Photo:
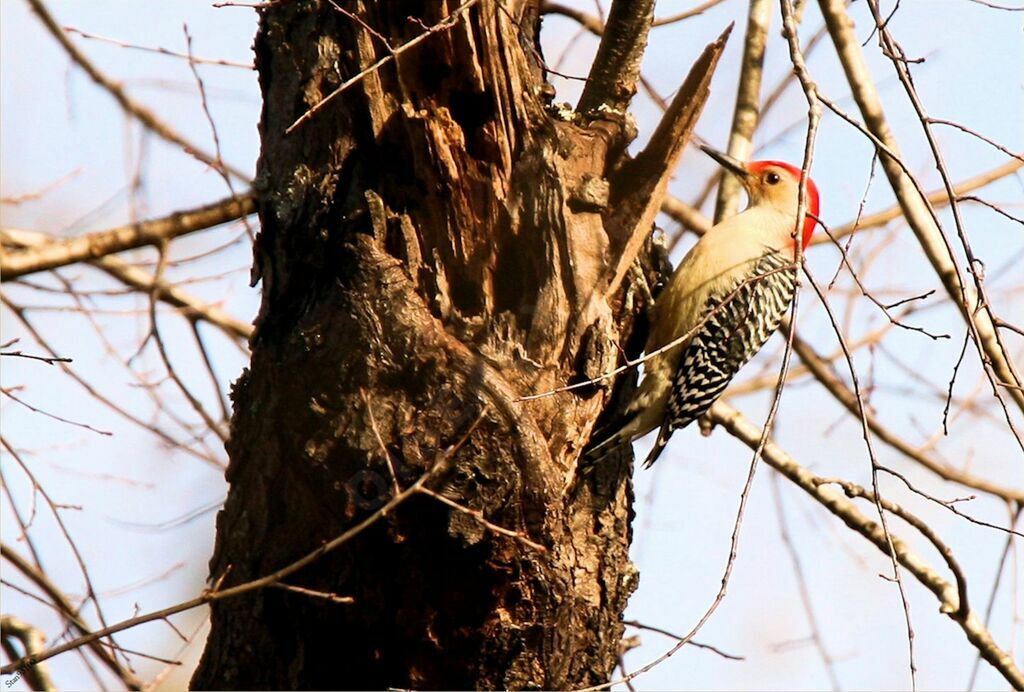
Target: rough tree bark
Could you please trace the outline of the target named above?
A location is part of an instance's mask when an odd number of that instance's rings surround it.
[[[214,603],[210,639],[192,685],[201,688],[562,688],[606,682],[619,655],[622,612],[638,578],[628,558],[631,510],[628,457],[576,482],[576,461],[612,391],[598,386],[527,402],[518,398],[596,376],[642,348],[645,286],[657,280],[660,256],[647,240],[671,168],[699,113],[724,37],[706,49],[645,151],[632,161],[623,153],[632,133],[623,111],[631,96],[654,2],[616,3],[588,91],[590,111],[581,116],[551,105],[536,37],[540,24],[536,2],[319,1],[269,3],[262,11],[255,49],[264,101],[257,186],[262,227],[254,263],[264,289],[250,367],[235,386],[228,498],[220,517],[210,580],[223,588],[270,573],[321,545],[380,507],[395,492],[389,462],[404,489],[449,455],[430,488],[545,547],[539,551],[425,495],[413,496],[356,538],[292,577],[289,584],[355,599],[344,604],[279,588]],[[433,34],[370,72],[286,134],[307,109],[429,27]]]

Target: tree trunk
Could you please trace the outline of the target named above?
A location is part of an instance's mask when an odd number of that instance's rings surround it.
[[[210,580],[220,589],[274,572],[343,533],[417,481],[463,509],[423,493],[413,494],[361,533],[285,581],[314,593],[272,588],[213,603],[211,635],[192,684],[199,688],[564,688],[605,682],[618,659],[622,612],[638,578],[628,558],[632,496],[626,456],[579,480],[576,462],[612,390],[590,386],[527,402],[519,398],[595,377],[642,348],[644,328],[632,319],[643,311],[659,267],[647,239],[669,169],[701,107],[719,46],[692,72],[658,149],[627,161],[628,128],[618,112],[587,120],[563,115],[548,103],[537,41],[537,2],[353,2],[278,2],[263,9],[255,49],[263,96],[262,150],[256,183],[262,227],[254,262],[264,290],[250,367],[235,386],[227,502],[220,515]],[[306,111],[363,70],[366,74],[287,134],[286,130]],[[372,67],[429,27],[431,34],[382,65]]]

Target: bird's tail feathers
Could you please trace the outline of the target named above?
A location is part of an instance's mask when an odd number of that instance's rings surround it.
[[[663,451],[673,432],[672,422],[670,418],[666,417],[659,430],[659,433],[654,445],[648,455],[644,463],[644,469],[649,469],[657,460]]]

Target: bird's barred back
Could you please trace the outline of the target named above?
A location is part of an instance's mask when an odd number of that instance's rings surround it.
[[[772,250],[753,263],[753,272],[723,292],[711,295],[707,301],[705,314],[710,316],[682,353],[667,405],[666,417],[671,421],[669,431],[684,427],[704,414],[722,393],[738,370],[755,355],[778,327],[790,305],[795,291],[796,277],[792,258]]]

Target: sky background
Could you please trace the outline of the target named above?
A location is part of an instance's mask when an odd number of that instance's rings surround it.
[[[780,505],[807,582],[818,627],[843,689],[909,687],[905,618],[895,586],[877,575],[889,572],[888,560],[764,465],[755,479],[729,595],[697,639],[746,658],[738,663],[689,646],[636,682],[640,689],[819,689],[830,683],[814,645],[779,521]],[[108,437],[52,420],[3,397],[3,432],[54,502],[81,507],[61,511],[102,601],[107,623],[183,601],[203,588],[214,535],[214,508],[227,492],[220,468],[169,448],[94,399],[57,367],[4,357],[1,377],[26,403],[114,434]],[[21,0],[2,0],[0,12],[0,184],[5,198],[33,193],[61,181],[40,198],[0,207],[2,225],[71,236],[210,202],[229,194],[222,177],[126,119],[117,104],[76,68]],[[691,628],[717,592],[751,451],[721,430],[706,438],[688,429],[676,435],[654,471],[636,471],[637,512],[633,556],[642,576],[626,617],[682,634]],[[890,27],[909,55],[927,57],[912,69],[922,101],[932,116],[958,121],[1018,152],[1024,151],[1024,13],[994,10],[968,0],[903,0]],[[37,287],[7,284],[3,293],[18,305],[31,306],[30,319],[80,376],[144,420],[156,415],[149,392],[157,390],[186,421],[196,419],[169,382],[160,382],[160,359],[151,344],[130,361],[148,330],[147,298],[116,293],[119,284],[80,265],[60,273],[81,289],[95,290],[95,325],[73,311],[52,274],[28,277]],[[879,416],[917,443],[940,430],[945,390],[962,344],[964,324],[952,308],[931,299],[907,321],[952,338],[939,340],[892,328],[876,348],[857,350],[854,361]],[[213,8],[209,2],[61,2],[48,3],[59,24],[129,43],[185,51],[185,24],[196,56],[250,63],[255,13],[240,7]],[[643,72],[664,97],[673,94],[697,55],[732,20],[738,24],[716,74],[698,135],[722,148],[728,139],[747,3],[727,0],[699,17],[653,30]],[[818,385],[802,380],[785,389],[776,425],[776,440],[815,473],[870,484],[870,464],[859,428]],[[213,149],[211,132],[187,61],[71,36],[98,66],[191,140]],[[950,463],[1017,489],[1024,485],[1024,460],[985,388],[975,354],[970,352],[955,385],[957,398],[978,395],[979,414],[954,412],[949,436],[938,441],[934,452]],[[168,278],[189,281],[187,290],[249,322],[258,309],[258,290],[247,287],[250,252],[243,227],[233,224],[174,241],[174,258],[201,257],[169,269]],[[862,135],[827,114],[819,131],[812,174],[822,194],[822,218],[834,227],[854,219],[869,181],[872,149]],[[1012,323],[1024,324],[1024,234],[1020,225],[981,206],[965,204],[962,210],[972,246],[983,262],[996,313]],[[906,226],[898,222],[855,238],[850,252],[862,280],[885,301],[942,288]],[[258,152],[259,91],[255,73],[245,68],[199,65],[225,162],[252,172]],[[963,688],[975,653],[929,592],[906,576],[921,689]],[[10,501],[28,518],[46,569],[69,594],[85,593],[74,557],[41,499],[20,467],[5,453],[1,537],[23,552]],[[884,494],[916,511],[944,536],[967,570],[973,606],[986,607],[1006,534],[973,525],[883,479]],[[201,327],[220,384],[216,392],[200,362],[191,329],[168,308],[158,316],[174,363],[212,411],[248,358],[219,332]],[[864,48],[906,162],[930,191],[940,184],[917,118],[874,39]],[[205,613],[197,610],[173,620],[182,633],[199,635],[188,649],[168,626],[157,622],[118,635],[123,646],[186,662],[166,682],[167,689],[183,688],[201,648]],[[807,103],[794,86],[758,131],[758,157],[800,162]],[[597,42],[563,18],[549,18],[542,33],[547,61],[566,74],[585,76]],[[1004,163],[1006,155],[954,129],[936,130],[951,174],[958,181]],[[829,296],[850,341],[885,324],[885,316],[855,292],[845,271]],[[1006,649],[1024,636],[1019,604],[1021,579],[1012,558],[995,603],[992,633]],[[839,63],[826,39],[807,62],[824,93],[855,114]],[[801,300],[800,333],[824,353],[836,351],[837,342],[818,299],[806,288]],[[692,201],[715,166],[692,147],[684,156],[670,192]],[[966,495],[876,443],[879,461],[902,472],[921,488],[945,499]],[[60,623],[46,607],[4,587],[2,607],[57,637]],[[1019,217],[1024,213],[1024,183],[1019,172],[977,193]],[[775,14],[767,52],[764,91],[775,86],[791,67]],[[65,690],[97,685],[75,654],[49,661],[54,680]],[[783,342],[776,337],[737,380],[777,371]],[[810,270],[825,283],[838,269],[839,252],[824,245],[809,253]],[[673,642],[642,631],[643,646],[625,657],[630,670],[656,657]],[[5,308],[2,339],[30,353],[42,351]],[[633,102],[642,142],[657,123],[658,108],[642,94]],[[981,497],[964,507],[975,516],[1005,525],[1007,508]],[[864,211],[877,211],[894,203],[881,173],[871,182]],[[730,400],[756,423],[764,420],[771,398],[762,394]],[[890,526],[938,569],[942,561],[895,519]],[[808,3],[801,33],[805,39],[822,24],[816,3]],[[557,100],[575,102],[580,83],[556,78]],[[850,8],[863,41],[869,35],[867,6],[859,1]],[[978,688],[1006,688],[999,676],[983,664]],[[698,3],[668,0],[658,3],[658,15],[674,14]],[[152,270],[156,252],[147,249],[121,255]],[[165,665],[136,656],[137,673],[152,678]],[[1021,364],[1024,340],[1007,332],[1007,340]],[[694,240],[689,235],[672,256],[676,262]],[[24,585],[5,563],[3,579]],[[669,219],[658,220],[667,235],[677,230]],[[223,449],[211,438],[210,450],[223,460]]]

